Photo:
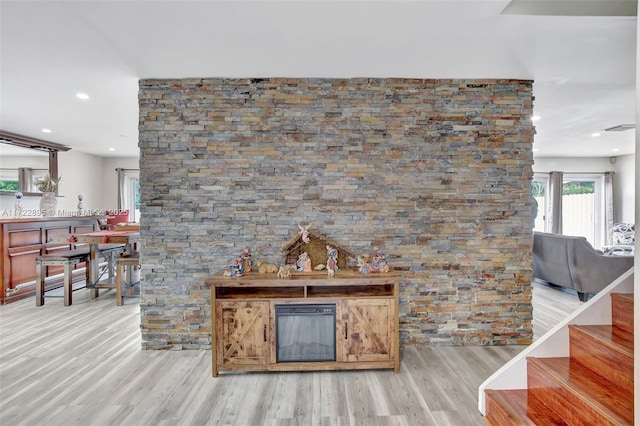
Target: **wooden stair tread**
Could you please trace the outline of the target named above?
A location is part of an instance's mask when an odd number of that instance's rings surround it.
[[[634,293],[613,293],[610,295],[614,298],[616,298],[627,301],[633,304],[634,298]]]
[[[570,358],[580,363],[627,392],[633,392],[633,372],[634,368],[633,335],[616,327],[605,325],[585,325],[583,326],[570,326],[569,330],[570,338]]]
[[[625,293],[614,293],[611,295],[612,309],[612,323],[619,328],[631,333],[634,333],[634,318],[633,314],[634,308],[634,298],[633,293],[629,294]]]
[[[627,353],[629,356],[633,357],[633,351],[634,347],[633,338],[633,334],[629,332],[610,325],[569,325],[568,327],[577,329],[609,345],[613,349]]]
[[[562,386],[573,394],[578,396],[587,405],[593,410],[615,419],[622,424],[633,424],[633,394],[625,391],[614,383],[610,382],[591,370],[579,363],[566,358],[527,358],[528,365],[543,371],[558,384]]]
[[[488,412],[485,422],[490,425],[501,426],[510,425],[545,426],[569,426],[561,417],[541,403],[534,399],[529,400],[527,389],[519,389],[515,390],[486,390],[487,400],[493,399],[502,407],[502,413]]]

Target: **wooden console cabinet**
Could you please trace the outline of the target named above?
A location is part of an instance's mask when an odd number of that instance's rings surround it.
[[[74,248],[72,244],[50,243],[54,237],[66,236],[72,233],[84,233],[98,230],[98,216],[88,216],[84,217],[33,217],[0,219],[0,250],[2,257],[0,265],[0,305],[29,297],[35,296],[36,264],[36,258],[40,255],[53,253]],[[63,266],[47,267],[46,278],[63,273]],[[62,286],[62,279],[46,281],[46,290]]]
[[[286,371],[364,369],[393,369],[397,373],[400,367],[398,311],[398,283],[400,276],[392,273],[364,275],[350,272],[339,273],[329,279],[325,273],[296,273],[289,278],[277,279],[273,275],[253,273],[237,278],[221,277],[211,280],[212,302],[212,374],[215,378],[220,371]],[[291,362],[278,362],[276,355],[276,305],[323,305],[335,305],[335,361]]]

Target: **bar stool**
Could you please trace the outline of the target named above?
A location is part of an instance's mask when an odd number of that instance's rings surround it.
[[[88,249],[76,249],[38,256],[36,260],[36,306],[44,306],[45,280],[46,275],[45,268],[49,266],[64,266],[64,306],[72,305],[73,279],[72,275],[74,266],[80,263],[85,263],[86,284],[89,285],[89,263],[90,255]]]
[[[135,269],[140,267],[140,263],[139,252],[135,252],[122,255],[116,259],[116,300],[117,306],[123,306],[124,290],[127,289],[131,289],[140,283],[139,277],[135,278]]]

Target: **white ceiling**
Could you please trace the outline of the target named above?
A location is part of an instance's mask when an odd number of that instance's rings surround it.
[[[137,156],[137,81],[142,78],[221,77],[400,77],[423,78],[513,78],[534,80],[534,113],[542,118],[536,122],[535,156],[610,156],[634,153],[635,131],[602,132],[604,128],[635,123],[636,2],[631,0],[447,1],[228,1],[0,1],[0,130],[65,144],[72,149],[101,156]],[[91,98],[83,102],[75,97],[77,91],[89,94]],[[550,16],[545,13],[562,14],[597,16]],[[42,128],[52,129],[52,134],[41,133]],[[591,136],[595,131],[603,134],[596,138]]]

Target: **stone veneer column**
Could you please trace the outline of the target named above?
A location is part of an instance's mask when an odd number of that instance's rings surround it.
[[[401,285],[400,327],[402,344],[495,345],[531,343],[532,227],[530,185],[532,174],[532,81],[512,80],[324,79],[243,79],[209,78],[173,80],[143,80],[139,83],[142,216],[142,272],[141,321],[143,349],[209,349],[211,337],[210,290],[204,281],[227,265],[244,247],[251,247],[255,258],[281,263],[279,247],[298,230],[297,223],[305,224],[355,252],[370,252],[375,245],[387,253],[392,266],[407,273]]]

